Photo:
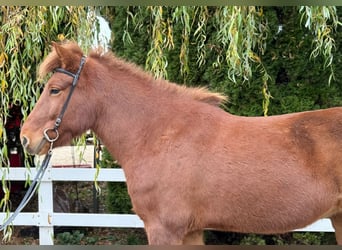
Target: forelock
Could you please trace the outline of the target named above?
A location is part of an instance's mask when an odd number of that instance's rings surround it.
[[[47,74],[51,72],[55,69],[59,67],[61,67],[61,61],[57,54],[55,50],[53,50],[45,59],[39,67],[38,76],[39,79],[43,79]]]

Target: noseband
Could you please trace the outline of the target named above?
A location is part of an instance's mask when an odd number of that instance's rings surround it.
[[[80,75],[81,72],[86,61],[86,56],[82,56],[80,64],[78,70],[75,74],[62,68],[58,68],[54,69],[54,72],[57,72],[65,74],[69,76],[73,77],[73,79],[71,87],[69,93],[60,113],[56,119],[54,126],[54,128],[48,128],[44,130],[44,137],[47,141],[51,143],[50,149],[51,151],[52,145],[59,137],[59,134],[58,129],[62,121],[65,112],[67,108],[74,90],[78,82]],[[52,139],[48,134],[49,131],[53,131],[55,135]]]

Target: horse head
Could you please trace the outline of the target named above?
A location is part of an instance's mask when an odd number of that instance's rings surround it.
[[[77,44],[73,43],[61,44],[53,43],[53,49],[41,65],[39,69],[39,77],[42,78],[51,72],[53,73],[47,82],[41,95],[36,105],[23,125],[21,132],[21,140],[24,147],[30,154],[44,154],[49,150],[50,142],[54,141],[54,146],[61,146],[69,143],[72,138],[79,135],[80,131],[85,132],[88,127],[88,123],[81,121],[87,118],[88,102],[89,93],[85,93],[86,85],[86,73],[87,63],[82,51]],[[61,124],[61,118],[64,118]],[[76,91],[73,91],[75,87]]]

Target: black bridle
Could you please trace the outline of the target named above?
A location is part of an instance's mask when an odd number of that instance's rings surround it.
[[[79,68],[75,74],[62,68],[55,68],[54,72],[62,73],[67,75],[73,77],[73,80],[69,93],[60,113],[56,119],[55,123],[53,128],[48,128],[44,130],[44,137],[50,144],[50,148],[48,152],[45,156],[40,168],[38,170],[36,175],[26,193],[22,200],[15,211],[0,227],[0,231],[5,230],[9,224],[11,224],[15,218],[22,210],[27,204],[33,196],[36,191],[37,187],[38,187],[47,168],[52,155],[52,150],[53,144],[59,137],[58,129],[62,121],[65,112],[67,108],[70,101],[71,97],[78,82],[81,72],[86,61],[86,57],[82,56]],[[49,131],[53,131],[55,133],[55,137],[51,138],[48,134]]]
[[[73,77],[73,80],[69,93],[60,113],[56,119],[54,126],[54,128],[48,128],[44,130],[44,137],[47,141],[51,143],[55,142],[58,138],[59,136],[58,129],[62,121],[65,112],[67,108],[74,90],[78,82],[81,72],[86,61],[86,57],[82,56],[80,64],[78,70],[75,74],[62,68],[58,68],[54,69],[54,72],[57,72],[65,74],[69,76]],[[53,131],[55,133],[55,137],[51,138],[48,134],[49,131]]]

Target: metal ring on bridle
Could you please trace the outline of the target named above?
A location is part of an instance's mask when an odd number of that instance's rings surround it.
[[[47,141],[51,143],[55,142],[59,137],[59,134],[57,129],[55,128],[47,128],[49,129],[45,129],[44,132],[44,136]],[[54,132],[56,136],[54,138],[50,138],[50,136],[48,134],[49,131],[53,131]]]

